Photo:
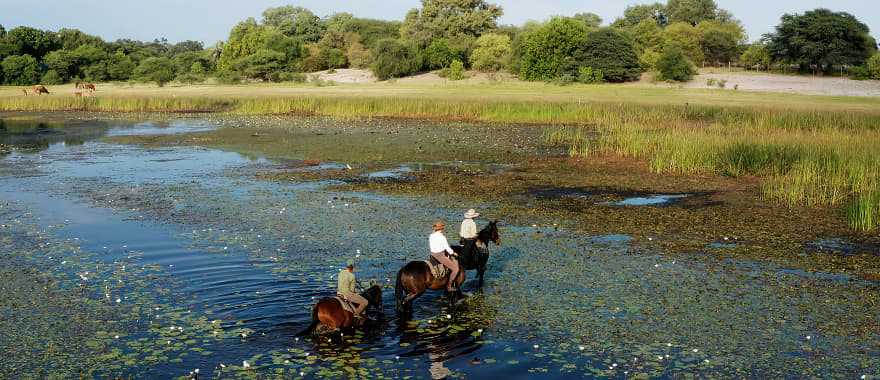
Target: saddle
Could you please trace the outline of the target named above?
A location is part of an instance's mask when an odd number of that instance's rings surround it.
[[[337,294],[334,298],[339,302],[343,309],[344,310],[353,314],[355,314],[356,306],[351,302],[344,297],[344,296]]]
[[[429,267],[433,276],[439,279],[446,278],[451,272],[449,268],[448,268],[432,257],[430,257],[429,260],[425,260]]]

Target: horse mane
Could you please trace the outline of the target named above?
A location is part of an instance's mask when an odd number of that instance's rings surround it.
[[[490,222],[490,223],[486,225],[483,229],[478,232],[477,236],[477,240],[482,242],[485,244],[489,243],[491,240],[491,229],[495,224],[495,222]]]

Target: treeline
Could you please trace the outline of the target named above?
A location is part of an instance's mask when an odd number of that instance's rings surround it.
[[[656,3],[631,6],[607,27],[597,14],[587,13],[555,17],[543,22],[529,22],[522,26],[498,25],[503,9],[484,0],[422,0],[422,7],[409,11],[403,22],[358,18],[344,12],[321,18],[303,7],[285,6],[267,9],[259,20],[250,17],[233,28],[227,40],[209,48],[191,40],[172,45],[163,39],[150,42],[119,40],[110,43],[70,28],[54,32],[19,26],[7,32],[0,25],[0,82],[13,85],[54,84],[78,80],[93,81],[126,81],[198,83],[212,77],[227,84],[243,81],[305,81],[304,73],[341,68],[369,68],[382,80],[435,70],[452,79],[463,79],[467,69],[490,72],[509,71],[524,80],[590,83],[636,81],[644,71],[655,71],[659,80],[690,80],[698,65],[726,65],[732,63],[760,69],[776,65],[793,66],[802,71],[831,72],[842,66],[859,79],[880,78],[880,57],[868,27],[849,14],[819,9],[802,14],[784,15],[775,32],[764,36],[759,42],[749,44],[742,24],[712,0],[669,0],[667,4]]]

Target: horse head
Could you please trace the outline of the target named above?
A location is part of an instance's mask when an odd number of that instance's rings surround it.
[[[489,238],[492,242],[499,246],[501,245],[501,241],[498,229],[499,220],[495,220],[490,222],[488,226]]]
[[[381,286],[377,284],[376,280],[370,280],[370,287],[365,291],[363,295],[371,305],[376,305],[381,307],[382,301],[382,293]]]

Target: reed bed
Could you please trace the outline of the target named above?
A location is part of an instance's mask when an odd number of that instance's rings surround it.
[[[862,123],[850,115],[843,114],[818,116],[807,112],[799,122],[796,114],[785,116],[769,115],[748,118],[711,115],[685,120],[681,118],[652,123],[620,121],[599,125],[596,140],[584,142],[585,131],[568,128],[559,128],[545,134],[547,141],[556,145],[568,143],[570,151],[580,156],[607,153],[647,160],[652,171],[659,173],[710,174],[733,176],[758,176],[764,178],[762,192],[765,199],[793,206],[846,206],[849,225],[857,231],[871,231],[880,226],[880,133],[875,126],[854,127]],[[582,154],[579,148],[585,145],[593,146]]]

